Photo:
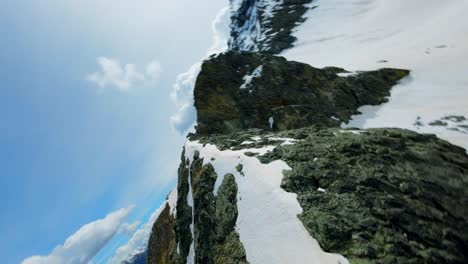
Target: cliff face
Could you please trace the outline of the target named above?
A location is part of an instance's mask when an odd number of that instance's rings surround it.
[[[202,69],[197,79],[194,95],[198,117],[197,128],[197,133],[224,133],[232,131],[254,128],[281,130],[297,128],[308,126],[337,127],[343,122],[347,122],[351,116],[358,113],[357,108],[364,105],[377,105],[385,102],[390,94],[390,89],[402,78],[408,75],[410,71],[398,69],[382,69],[377,71],[350,73],[343,69],[334,67],[318,69],[305,64],[286,60],[281,57],[271,55],[247,52],[236,52],[230,51],[214,57],[204,62]]]
[[[336,66],[320,69],[272,55],[292,45],[291,31],[301,20],[311,1],[278,1],[247,0],[233,1],[230,51],[211,57],[204,62],[195,86],[194,95],[198,118],[195,134],[189,135],[182,154],[178,173],[177,204],[168,204],[155,223],[148,245],[148,263],[419,263],[466,263],[468,258],[468,157],[465,150],[435,137],[395,128],[386,128],[362,130],[340,128],[341,123],[347,123],[362,105],[377,105],[386,101],[392,87],[410,72],[402,69],[386,69],[364,72],[349,72]]]

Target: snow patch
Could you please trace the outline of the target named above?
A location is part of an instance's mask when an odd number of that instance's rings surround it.
[[[269,136],[267,137],[269,140],[280,141],[285,141],[280,145],[290,145],[295,144],[298,140],[296,139],[284,137],[279,137]]]
[[[354,134],[359,135],[365,132],[366,131],[360,130],[353,130],[347,129],[349,130],[340,130],[340,133],[350,133]]]
[[[248,20],[239,28],[232,28],[233,31],[237,33],[237,44],[239,49],[257,52],[263,50],[268,49],[268,47],[264,47],[262,48],[258,47],[257,43],[267,40],[277,34],[269,34],[272,30],[268,28],[262,28],[260,21],[264,23],[269,22],[276,12],[281,6],[283,4],[283,0],[256,0],[247,12]],[[241,0],[232,1],[231,13],[234,14],[239,10],[242,2]],[[232,44],[233,40],[231,37],[230,41]]]
[[[243,83],[240,87],[240,89],[242,89],[249,88],[253,79],[261,77],[263,69],[263,65],[260,65],[250,74],[244,76],[243,79],[244,82]]]
[[[272,117],[271,116],[268,120],[269,125],[270,129],[273,129],[274,122],[274,118]]]
[[[188,178],[189,188],[187,198],[187,203],[191,208],[192,215],[191,217],[192,221],[190,225],[190,229],[192,238],[192,240],[187,257],[186,263],[189,264],[194,264],[195,262],[195,251],[194,246],[195,248],[194,241],[195,243],[194,228],[194,204],[192,186],[191,182],[192,182],[191,178],[191,174],[190,165],[188,165],[189,170],[189,174]],[[192,158],[194,153],[191,155],[185,156]]]
[[[344,78],[358,75],[360,73],[354,72],[344,72],[342,73],[338,73],[336,74],[340,77],[344,77]]]

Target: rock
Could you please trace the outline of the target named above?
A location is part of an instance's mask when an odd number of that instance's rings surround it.
[[[278,54],[287,48],[291,48],[297,37],[292,36],[293,29],[304,21],[303,15],[310,9],[314,9],[316,6],[308,7],[312,0],[287,0],[272,2],[274,1],[256,0],[241,0],[239,4],[239,9],[231,15],[231,37],[229,41],[229,49],[239,51],[252,51],[273,54]],[[267,11],[269,3],[275,5],[271,10],[271,15]]]
[[[338,127],[342,121],[348,121],[352,115],[360,113],[356,110],[362,105],[376,105],[387,101],[391,87],[399,80],[409,74],[408,70],[392,69],[384,69],[368,72],[361,72],[353,76],[341,77],[336,74],[346,70],[340,68],[332,67],[321,69],[314,68],[306,64],[290,61],[280,57],[270,55],[244,52],[234,52],[230,51],[212,58],[204,62],[196,83],[195,92],[195,105],[198,114],[197,133],[205,134],[214,133],[228,133],[234,131],[253,128],[270,129],[269,120],[271,116],[274,120],[273,130],[286,130],[314,125],[322,127]],[[241,89],[247,75],[251,74],[258,66],[262,66],[261,76],[252,79],[249,88]]]
[[[468,157],[464,149],[452,145],[431,135],[423,135],[402,129],[372,129],[360,131],[356,134],[329,128],[318,133],[311,131],[307,138],[293,145],[279,146],[262,161],[267,162],[278,159],[286,161],[293,170],[285,172],[282,187],[286,190],[298,194],[298,199],[304,211],[299,217],[311,235],[319,241],[323,249],[329,252],[337,252],[348,258],[351,263],[466,263],[468,257]],[[326,189],[326,193],[317,191],[318,187]],[[315,161],[311,159],[312,155],[320,158]]]
[[[172,257],[174,253],[176,245],[175,242],[175,236],[174,232],[175,220],[171,214],[169,205],[166,205],[165,209],[163,210],[153,226],[151,235],[149,239],[148,246],[148,264],[156,264],[154,263],[162,264],[167,264],[172,263]]]
[[[190,246],[194,243],[195,256],[194,257],[195,263],[213,264],[236,263],[247,263],[245,251],[240,241],[237,232],[234,227],[237,219],[237,185],[232,174],[225,175],[216,197],[213,193],[215,181],[218,177],[210,163],[203,165],[203,159],[199,158],[199,154],[195,153],[194,157],[185,157],[185,152],[183,152],[179,169],[178,194],[176,218],[175,224],[170,221],[164,211],[154,225],[149,245],[149,264],[170,263],[185,263],[189,254]],[[190,185],[192,189],[193,202],[193,212],[187,201]],[[159,243],[158,237],[164,237],[169,243]],[[190,227],[193,221],[194,235],[193,239]],[[193,158],[191,163],[185,158]]]

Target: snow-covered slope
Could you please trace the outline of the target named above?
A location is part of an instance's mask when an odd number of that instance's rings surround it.
[[[298,38],[294,48],[286,51],[282,54],[289,59],[304,62],[316,67],[337,66],[350,70],[369,70],[387,67],[403,68],[411,70],[412,75],[393,88],[389,103],[374,107],[365,106],[360,109],[363,114],[355,117],[347,126],[366,128],[375,127],[398,127],[410,129],[423,133],[435,133],[440,137],[468,149],[468,132],[466,118],[468,113],[468,20],[465,16],[468,12],[468,1],[462,0],[441,1],[437,0],[317,0],[312,3],[318,7],[307,12],[307,21],[296,28],[294,35]],[[440,122],[434,122],[448,116],[456,116],[460,118],[447,118],[457,121],[445,126]]]

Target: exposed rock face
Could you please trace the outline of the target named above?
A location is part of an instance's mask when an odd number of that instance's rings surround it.
[[[198,114],[197,133],[222,133],[251,128],[274,129],[281,130],[297,128],[313,125],[325,127],[334,127],[339,126],[341,122],[347,122],[352,115],[360,113],[356,110],[363,105],[376,105],[385,102],[391,88],[399,80],[409,74],[408,70],[389,69],[351,74],[340,68],[334,68],[317,69],[306,64],[290,61],[280,57],[264,54],[244,52],[227,52],[205,61],[196,83],[195,96],[195,104]],[[346,73],[348,77],[339,77],[338,73]]]
[[[188,258],[193,257],[195,263],[212,263],[216,264],[233,263],[247,263],[245,251],[234,228],[237,218],[237,186],[234,178],[231,174],[225,176],[216,196],[213,193],[215,182],[218,176],[210,163],[203,165],[204,160],[199,158],[197,153],[192,157],[185,157],[185,151],[182,156],[182,162],[179,168],[179,175],[177,209],[176,217],[177,222],[172,225],[159,223],[158,220],[165,217],[162,213],[153,227],[152,237],[165,236],[166,229],[161,231],[160,227],[170,230],[166,235],[170,243],[149,242],[156,248],[163,247],[158,252],[154,251],[154,258],[148,258],[150,263],[186,263]],[[173,234],[172,238],[168,234]]]
[[[175,248],[175,244],[174,229],[175,221],[174,217],[170,214],[170,206],[166,204],[166,206],[159,216],[155,223],[154,223],[151,235],[149,239],[148,248],[148,263],[153,263],[164,264],[171,263],[171,258],[174,253]]]
[[[305,21],[303,16],[308,9],[315,6],[308,6],[313,0],[231,0],[233,10],[231,21],[231,38],[229,42],[229,46],[230,50],[235,50],[252,51],[273,54],[278,54],[282,51],[293,46],[296,39],[292,34],[293,28]]]

